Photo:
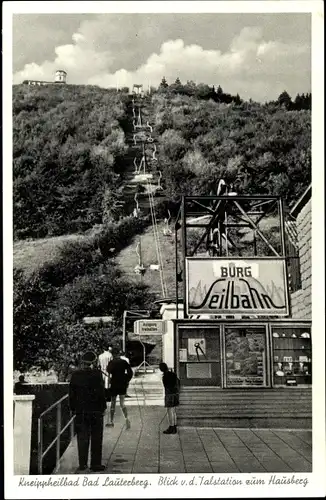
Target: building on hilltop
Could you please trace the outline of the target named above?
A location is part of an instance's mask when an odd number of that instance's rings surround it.
[[[55,83],[59,83],[64,84],[66,83],[67,72],[63,70],[56,70],[55,77]]]
[[[66,84],[67,72],[63,70],[56,70],[55,75],[55,80],[50,82],[50,81],[30,80],[25,80],[22,82],[23,84],[41,86],[45,85],[62,84]]]

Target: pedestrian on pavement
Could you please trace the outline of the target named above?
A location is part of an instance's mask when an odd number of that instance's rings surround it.
[[[20,395],[24,394],[24,388],[25,384],[26,384],[24,375],[20,375],[19,378],[18,382],[15,383],[14,388],[14,392],[16,395]]]
[[[77,365],[76,361],[70,361],[67,368],[67,381],[70,382],[71,378],[71,377],[73,373],[76,369],[77,368],[76,363]]]
[[[133,372],[128,362],[120,358],[118,350],[113,350],[113,359],[108,363],[107,371],[110,377],[110,392],[111,396],[110,417],[110,421],[106,425],[110,427],[114,427],[114,419],[117,395],[119,397],[120,407],[125,418],[126,430],[130,429],[130,421],[128,418],[128,413],[125,404],[125,398],[128,386],[133,374]]]
[[[129,364],[130,364],[130,360],[129,359],[126,355],[125,351],[120,351],[120,358],[124,360]]]
[[[84,353],[81,359],[81,368],[77,370],[72,374],[69,387],[69,402],[71,411],[75,414],[75,423],[77,435],[79,466],[80,471],[86,470],[88,465],[88,457],[89,445],[91,445],[91,460],[90,469],[95,472],[103,471],[105,467],[102,463],[103,418],[106,407],[105,393],[103,379],[101,373],[97,368],[97,358],[95,352],[89,351]]]
[[[112,348],[113,347],[104,345],[102,354],[99,355],[98,360],[98,364],[100,371],[101,369],[105,390],[106,396],[106,400],[109,401],[110,400],[109,385],[109,376],[107,372],[107,367],[109,363],[113,358],[112,353]]]
[[[126,355],[125,351],[120,351],[120,359],[121,359],[125,360],[130,366],[130,361],[128,357]],[[130,396],[126,393],[125,397],[128,398],[130,398]],[[128,390],[129,385],[129,383],[127,388]]]
[[[167,412],[169,424],[169,428],[162,432],[165,434],[177,434],[177,421],[176,408],[179,404],[179,398],[180,382],[177,376],[174,372],[169,370],[166,363],[161,362],[159,365],[159,368],[163,374],[162,381],[164,386],[165,392],[165,407],[167,408]]]

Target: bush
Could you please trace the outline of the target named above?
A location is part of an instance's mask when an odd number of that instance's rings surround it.
[[[111,257],[127,246],[131,241],[135,235],[141,233],[144,229],[150,225],[150,221],[149,217],[145,218],[136,218],[132,216],[128,216],[115,223],[113,222],[107,224],[102,227],[102,229],[96,238],[96,243],[104,259]]]

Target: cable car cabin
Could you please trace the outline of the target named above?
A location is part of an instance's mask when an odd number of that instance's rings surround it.
[[[149,269],[153,271],[160,271],[160,265],[158,264],[150,264]]]
[[[145,187],[144,194],[146,195],[153,194],[151,195],[159,196],[162,192],[160,187],[155,184],[152,184],[148,185],[148,183]]]
[[[138,275],[144,275],[146,271],[146,268],[142,265],[136,265],[134,269],[134,272]]]
[[[145,173],[141,174],[136,174],[133,179],[130,180],[131,183],[146,184],[152,180],[153,178],[153,174],[149,173]]]

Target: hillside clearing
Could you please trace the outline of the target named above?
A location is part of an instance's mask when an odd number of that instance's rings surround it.
[[[32,273],[46,263],[49,263],[55,261],[61,249],[65,243],[85,239],[88,237],[82,234],[72,234],[70,235],[65,235],[34,240],[20,240],[13,243],[13,263],[15,268],[21,269],[28,275]]]
[[[133,281],[138,282],[142,279],[143,283],[149,286],[152,292],[156,294],[158,298],[162,298],[162,291],[160,277],[160,271],[148,268],[152,264],[158,264],[155,242],[154,237],[153,227],[149,227],[141,237],[135,237],[131,245],[122,250],[116,257],[116,261],[124,273]],[[168,236],[164,236],[163,231],[165,224],[158,224],[159,241],[163,264],[163,271],[165,283],[168,291],[168,296],[175,296],[175,240],[174,235]],[[134,269],[139,261],[136,251],[139,240],[141,241],[141,248],[142,262],[146,270],[145,274],[141,277],[135,273]]]

